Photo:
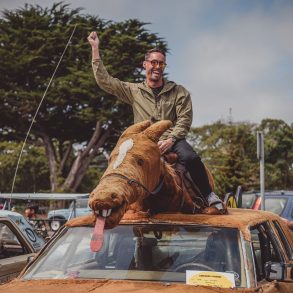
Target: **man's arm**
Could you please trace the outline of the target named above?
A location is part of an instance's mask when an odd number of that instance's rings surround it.
[[[94,74],[96,81],[100,88],[106,92],[116,96],[126,103],[131,104],[133,103],[133,98],[131,89],[133,86],[131,83],[123,82],[116,78],[110,76],[106,69],[101,60],[99,48],[100,42],[96,32],[91,32],[87,39],[91,46],[92,50],[92,65]]]
[[[186,89],[183,88],[183,92],[181,92],[176,101],[176,111],[177,119],[176,123],[174,127],[168,136],[169,137],[176,137],[177,139],[181,139],[186,137],[190,129],[192,123],[193,115],[192,102],[191,97],[189,93]]]
[[[186,137],[190,129],[193,117],[192,104],[191,98],[189,92],[183,88],[179,96],[176,100],[176,112],[177,120],[175,126],[170,129],[168,134],[168,138],[164,140],[158,142],[158,144],[161,154],[163,154],[167,151],[173,146],[177,139],[181,139]]]
[[[100,58],[99,49],[99,43],[100,45],[99,39],[96,33],[97,32],[91,32],[87,39],[88,39],[89,42],[91,46],[92,50],[92,61],[101,59]]]

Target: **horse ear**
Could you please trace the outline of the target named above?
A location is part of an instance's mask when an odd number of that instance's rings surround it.
[[[143,133],[154,142],[157,142],[163,133],[172,126],[172,122],[169,120],[164,120],[157,122],[152,125],[145,130],[144,131]]]
[[[151,125],[151,121],[147,120],[139,123],[137,123],[129,127],[122,133],[121,138],[125,137],[127,135],[136,134],[141,132],[146,129]]]

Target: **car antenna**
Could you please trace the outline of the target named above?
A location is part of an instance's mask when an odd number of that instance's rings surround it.
[[[12,184],[10,195],[10,205],[11,203],[11,199],[15,184],[17,172],[19,167],[19,165],[22,155],[25,145],[34,122],[44,99],[52,82],[53,78],[54,78],[57,71],[65,53],[68,47],[75,32],[77,25],[76,23],[69,38],[67,43],[59,60],[52,75],[48,84],[45,90],[41,100],[38,106],[31,123],[26,135],[25,139],[22,146],[19,156],[15,171]]]

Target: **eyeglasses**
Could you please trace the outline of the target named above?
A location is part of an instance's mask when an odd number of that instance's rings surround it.
[[[155,68],[160,67],[158,68],[163,69],[165,68],[167,64],[165,62],[156,60],[146,60],[144,61],[150,62],[153,68]]]

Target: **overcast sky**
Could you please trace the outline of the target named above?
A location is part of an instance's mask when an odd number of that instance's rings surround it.
[[[147,27],[149,31],[157,33],[167,41],[170,51],[167,57],[167,71],[169,79],[183,85],[191,92],[194,110],[193,126],[199,126],[222,119],[227,120],[231,110],[233,122],[242,121],[259,122],[265,118],[281,119],[291,124],[293,120],[293,1],[250,0],[106,0],[70,0],[64,2],[71,3],[71,8],[84,7],[83,13],[96,15],[106,20],[119,21],[134,18],[150,23]],[[37,1],[29,0],[0,0],[0,10],[20,8],[27,3],[50,7],[54,1],[42,0]]]

